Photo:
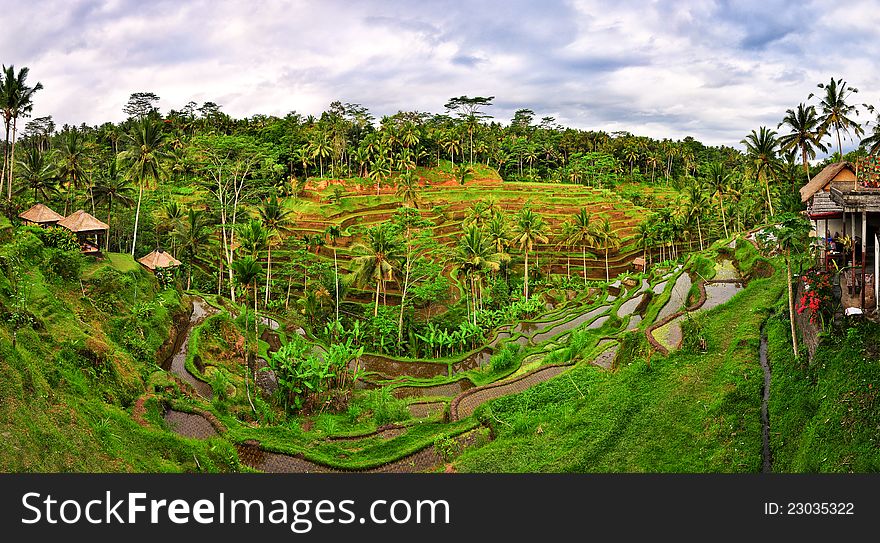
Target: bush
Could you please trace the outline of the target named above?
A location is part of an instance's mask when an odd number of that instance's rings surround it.
[[[513,343],[505,343],[499,352],[493,354],[490,360],[491,369],[494,371],[502,371],[510,369],[516,364],[520,350],[520,345]]]
[[[45,261],[44,268],[48,273],[56,275],[65,281],[74,281],[79,279],[83,268],[83,257],[79,250],[68,250],[54,247],[47,250],[47,256]]]

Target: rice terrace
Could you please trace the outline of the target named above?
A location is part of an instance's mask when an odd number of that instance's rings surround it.
[[[567,127],[524,106],[509,120],[493,118],[494,96],[454,96],[431,112],[403,111],[377,119],[362,105],[335,101],[319,115],[232,117],[213,101],[160,112],[156,93],[131,93],[123,122],[57,127],[51,117],[29,117],[44,90],[25,67],[5,66],[0,84],[5,123],[0,244],[0,463],[1,471],[248,472],[863,472],[879,470],[880,362],[876,283],[878,135],[852,120],[853,88],[840,78],[803,91],[816,94],[779,115],[779,126],[760,126],[726,146]],[[843,154],[840,133],[862,135],[855,150]]]

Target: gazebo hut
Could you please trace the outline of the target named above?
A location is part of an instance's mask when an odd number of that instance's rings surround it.
[[[107,235],[110,226],[99,220],[90,214],[80,209],[58,222],[57,225],[63,227],[75,233],[84,254],[89,254],[100,255],[98,236],[101,234]],[[94,236],[94,243],[91,243],[88,239],[89,236]]]
[[[635,270],[639,272],[644,272],[646,264],[645,258],[641,257],[637,257],[632,261],[632,265]]]
[[[44,226],[53,226],[63,219],[64,217],[43,204],[39,203],[18,215],[26,224]]]
[[[156,269],[163,268],[176,267],[181,265],[181,262],[173,257],[168,253],[161,249],[157,249],[137,260],[138,262],[151,271],[155,272]]]

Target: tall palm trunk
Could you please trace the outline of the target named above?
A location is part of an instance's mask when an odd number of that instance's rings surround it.
[[[265,292],[264,306],[268,307],[270,296],[269,289],[270,291],[271,267],[271,243],[269,243],[267,249],[267,274]]]
[[[723,197],[719,192],[719,199],[722,216],[722,223],[724,228],[725,236],[725,237],[729,237],[728,230],[725,216],[725,212],[723,202]]]
[[[2,192],[3,186],[7,176],[7,171],[12,168],[9,160],[10,134],[10,124],[9,119],[5,119],[5,139],[2,174],[0,174],[0,192]]]
[[[378,313],[379,297],[380,291],[381,279],[378,279],[376,285],[375,300],[374,313],[374,317],[377,317]]]
[[[527,247],[525,254],[525,258],[524,281],[524,289],[525,299],[527,300],[529,299],[528,276],[529,261],[528,258],[529,251]]]
[[[12,194],[12,189],[15,165],[14,159],[16,139],[16,131],[17,117],[13,117],[12,126],[12,140],[11,144],[9,166],[7,169],[8,178],[7,185],[7,200],[11,202]]]
[[[605,260],[606,278],[606,282],[611,280],[610,279],[609,266],[608,257],[608,253],[609,251],[607,246],[606,245],[605,252]]]
[[[586,264],[585,249],[585,245],[582,245],[582,254],[583,272],[583,276],[584,284],[586,287],[587,281],[587,269]]]
[[[334,248],[334,264],[335,286],[335,291],[336,313],[336,321],[339,322],[339,281],[338,270],[337,253],[335,245]]]
[[[697,216],[698,230],[699,238],[700,248],[701,252],[703,249],[703,240],[701,228],[701,223],[699,215]]]
[[[131,256],[134,257],[135,253],[137,234],[139,221],[139,217],[140,211],[143,192],[143,182],[141,182],[139,188],[139,193],[135,219],[133,235],[131,251]]]
[[[108,208],[107,221],[108,227],[111,223],[112,203],[112,194],[110,194],[108,201]],[[105,251],[109,251],[109,229],[105,237]]]
[[[790,249],[786,249],[786,254],[785,258],[786,264],[786,272],[788,295],[788,301],[790,322],[793,350],[795,358],[799,357],[795,318],[795,308],[794,304],[792,280],[791,263],[790,261],[791,255]]]

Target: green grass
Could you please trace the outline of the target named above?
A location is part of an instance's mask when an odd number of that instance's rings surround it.
[[[769,408],[773,470],[777,472],[875,472],[880,470],[880,352],[876,347],[880,342],[880,326],[872,323],[839,328],[818,348],[811,364],[795,360],[791,347],[789,322],[777,317],[769,319],[767,326],[769,358],[772,370],[771,394]]]

